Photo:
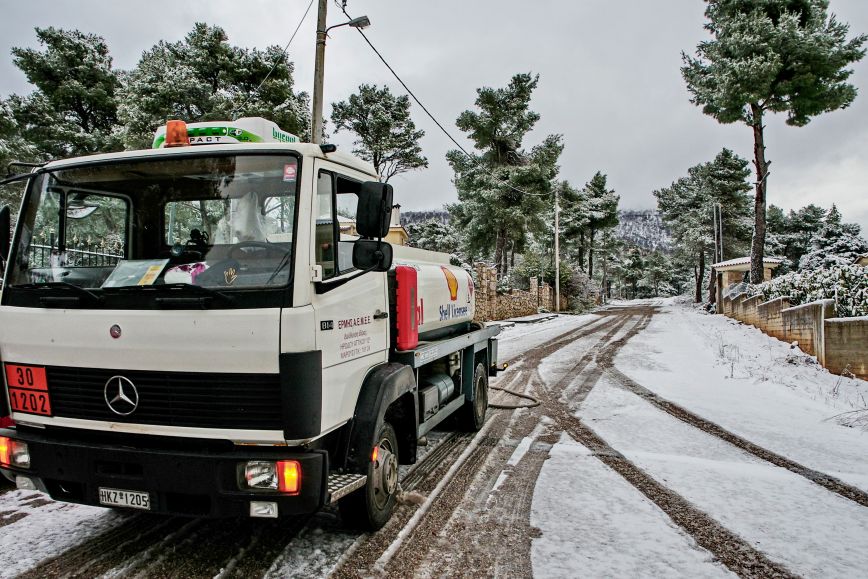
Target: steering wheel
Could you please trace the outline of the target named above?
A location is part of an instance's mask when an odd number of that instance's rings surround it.
[[[270,243],[255,241],[241,241],[229,247],[226,254],[228,258],[240,261],[256,256],[257,258],[264,257],[274,257],[281,258],[287,254],[287,250]]]

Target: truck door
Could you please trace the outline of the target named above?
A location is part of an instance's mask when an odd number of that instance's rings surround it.
[[[352,418],[361,384],[371,368],[387,360],[389,340],[387,278],[385,273],[371,272],[352,279],[358,272],[352,267],[352,249],[356,237],[355,214],[358,203],[358,192],[364,175],[353,176],[351,171],[318,160],[313,211],[314,224],[313,249],[313,262],[321,268],[322,281],[316,283],[312,301],[316,316],[317,348],[322,351],[323,369],[323,431]]]

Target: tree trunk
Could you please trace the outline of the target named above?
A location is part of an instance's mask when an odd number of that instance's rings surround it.
[[[585,233],[583,229],[580,234],[579,241],[578,259],[579,263],[580,270],[584,272],[586,271],[585,262]]]
[[[695,274],[695,303],[702,303],[702,282],[704,275],[705,268],[704,251],[700,251],[698,258],[698,266],[694,268]]]
[[[710,272],[710,277],[708,287],[708,301],[711,305],[716,303],[716,286],[717,274],[713,268],[712,268]]]
[[[594,242],[594,236],[595,232],[592,228],[589,232],[588,257],[588,273],[589,279],[593,279],[593,258],[594,252],[593,248]]]
[[[764,256],[764,246],[766,234],[766,183],[768,175],[768,167],[770,163],[766,161],[765,156],[763,117],[763,110],[758,104],[752,103],[751,107],[752,117],[752,125],[754,136],[754,162],[757,178],[755,200],[755,221],[751,249],[751,259],[750,282],[754,284],[762,283],[764,276],[763,260]]]
[[[498,229],[497,234],[494,259],[496,266],[496,274],[499,280],[502,276],[503,256],[505,249],[504,247],[505,243],[505,233],[503,229]]]

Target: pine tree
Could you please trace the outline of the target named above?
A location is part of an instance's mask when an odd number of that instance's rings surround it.
[[[49,27],[36,29],[36,36],[43,49],[13,48],[14,62],[36,88],[30,95],[11,95],[4,105],[5,131],[13,131],[12,139],[31,144],[34,156],[44,160],[120,149],[120,144],[114,132],[117,124],[117,92],[120,86],[118,74],[112,67],[112,61],[106,42],[99,36]]]
[[[703,112],[723,123],[743,122],[753,130],[756,179],[754,207],[754,228],[751,251],[751,282],[760,283],[763,278],[763,260],[766,231],[766,189],[769,172],[764,143],[764,114],[769,113],[787,113],[787,123],[793,126],[804,126],[816,115],[849,106],[856,96],[856,89],[846,82],[853,71],[846,68],[864,56],[863,45],[868,37],[861,35],[847,41],[848,26],[827,15],[828,0],[706,0],[706,28],[714,38],[697,45],[697,59],[684,54],[682,73],[695,104],[703,107]]]
[[[337,132],[347,129],[358,137],[354,144],[353,153],[372,163],[383,182],[388,182],[391,177],[410,170],[428,167],[427,159],[421,155],[422,150],[419,141],[424,135],[424,131],[417,130],[410,114],[410,101],[407,95],[394,96],[387,86],[380,88],[374,85],[361,84],[357,93],[350,96],[347,101],[341,101],[333,104],[331,118]]]
[[[454,254],[458,253],[460,248],[461,242],[460,236],[456,230],[448,225],[436,220],[429,220],[424,222],[410,224],[406,227],[409,237],[409,245],[415,247],[432,251]]]
[[[849,265],[853,263],[857,257],[868,252],[868,241],[861,237],[859,225],[850,223],[842,223],[842,216],[834,204],[824,219],[823,225],[814,234],[811,240],[811,250],[800,258],[799,265],[799,271],[809,271]]]
[[[559,169],[557,163],[563,147],[560,135],[551,135],[529,151],[522,148],[523,139],[540,117],[528,108],[539,77],[517,73],[505,88],[481,88],[477,90],[476,111],[466,110],[457,118],[457,126],[468,134],[478,152],[469,157],[456,149],[446,154],[454,172],[459,201],[449,207],[454,223],[465,232],[470,252],[475,255],[493,253],[498,276],[505,276],[510,266],[510,252],[515,252],[526,242],[528,233],[543,231],[545,224],[543,217],[551,208],[552,188]]]
[[[724,236],[724,257],[736,256],[744,247],[746,238],[750,236],[749,217],[750,213],[749,186],[746,181],[749,175],[748,162],[727,149],[723,149],[711,162],[696,165],[688,170],[688,175],[675,182],[669,187],[654,191],[660,214],[676,241],[676,252],[690,256],[693,263],[696,303],[702,302],[702,283],[706,270],[706,260],[714,246],[712,207],[716,204],[720,204]],[[709,288],[710,300],[714,297],[713,288]]]
[[[197,22],[184,40],[173,43],[162,41],[144,53],[136,67],[126,77],[121,96],[122,104],[119,115],[124,125],[124,142],[128,148],[145,148],[150,146],[155,129],[169,119],[176,118],[191,122],[233,119],[246,116],[260,116],[271,120],[288,132],[309,138],[310,117],[308,96],[305,92],[294,93],[293,68],[281,47],[271,46],[264,51],[244,49],[230,45],[228,37],[222,28]]]
[[[593,280],[594,250],[595,237],[599,231],[614,228],[618,223],[618,207],[619,197],[614,190],[607,189],[607,176],[598,171],[584,187],[583,194],[588,204],[588,222],[587,226],[588,246],[588,276]]]

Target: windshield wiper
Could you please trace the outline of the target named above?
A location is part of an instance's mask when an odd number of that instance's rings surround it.
[[[284,256],[281,261],[273,272],[267,280],[265,285],[270,285],[275,278],[286,266],[290,261],[292,255],[292,251],[288,251]]]
[[[86,289],[68,282],[62,282],[53,281],[51,282],[30,283],[22,284],[17,284],[9,286],[11,288],[28,290],[33,289],[37,290],[50,289],[63,289],[71,291],[93,303],[102,303],[104,298]]]
[[[169,293],[174,292],[184,292],[193,291],[199,294],[198,298],[193,297],[192,302],[203,297],[210,298],[218,298],[228,303],[232,303],[234,301],[233,297],[217,290],[202,286],[186,283],[173,283],[171,284],[147,285],[137,285],[114,287],[105,289],[111,292],[128,292],[139,291],[160,293],[164,291]],[[178,304],[191,301],[191,296],[174,298],[172,297],[166,297],[156,298],[164,301],[160,303],[172,303],[165,300],[177,300]]]

